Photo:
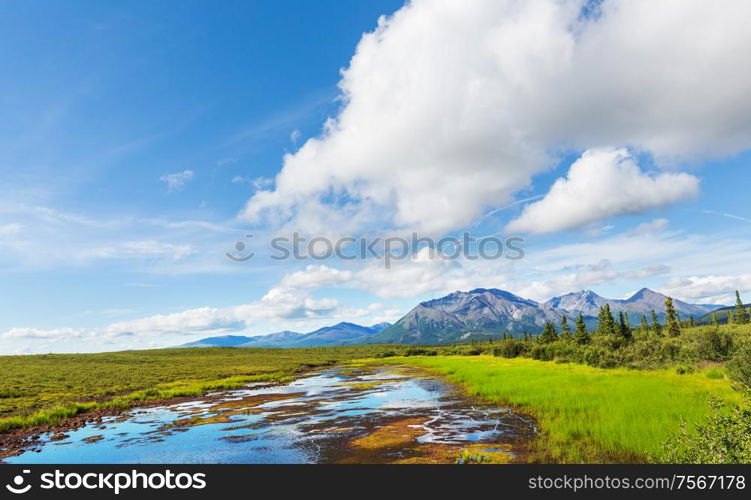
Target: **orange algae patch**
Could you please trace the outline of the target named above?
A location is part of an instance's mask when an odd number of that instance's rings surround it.
[[[514,460],[509,451],[496,445],[484,444],[459,445],[435,443],[420,443],[416,439],[425,434],[423,425],[427,418],[409,418],[392,422],[376,429],[368,435],[352,440],[349,444],[349,454],[340,463],[405,464],[434,464],[473,463],[498,464],[510,463]]]

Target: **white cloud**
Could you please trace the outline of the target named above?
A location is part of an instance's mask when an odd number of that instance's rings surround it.
[[[61,339],[63,340],[78,339],[86,337],[92,337],[91,332],[83,329],[67,328],[44,329],[28,328],[13,328],[0,335],[0,337],[8,339]]]
[[[183,172],[179,172],[175,173],[162,175],[160,178],[160,181],[164,182],[167,186],[168,191],[179,191],[183,189],[186,183],[194,178],[194,172],[191,170],[184,170]]]
[[[407,311],[402,309],[394,308],[390,308],[392,309],[387,309],[373,319],[373,324],[384,323],[382,322],[394,323],[400,319],[405,315]]]
[[[202,307],[171,314],[163,314],[132,320],[118,322],[110,325],[103,329],[103,336],[111,338],[125,335],[142,336],[159,336],[171,334],[193,335],[199,333],[217,333],[241,330],[245,327],[245,323],[234,314],[232,310],[207,307]]]
[[[586,228],[584,232],[585,236],[589,238],[595,238],[603,235],[615,229],[615,225],[606,224],[608,225],[593,225]]]
[[[643,267],[636,270],[623,273],[623,276],[629,279],[644,279],[656,276],[668,274],[671,272],[671,267],[666,265],[658,264],[654,264]]]
[[[653,154],[661,165],[673,160],[731,153],[751,147],[751,67],[741,62],[751,58],[751,32],[743,21],[751,16],[751,3],[742,1],[711,3],[701,0],[606,0],[598,17],[581,17],[583,1],[447,0],[413,0],[391,17],[380,19],[377,30],[363,36],[340,83],[343,105],[341,112],[327,122],[320,137],[307,140],[297,152],[286,155],[274,189],[258,191],[240,214],[247,220],[294,224],[300,227],[371,228],[377,223],[435,233],[467,225],[489,208],[507,204],[519,190],[528,186],[533,175],[550,166],[561,149],[587,150],[608,145],[627,146]],[[694,189],[687,175],[676,179],[688,190]]]
[[[274,179],[260,176],[255,178],[252,178],[238,175],[233,178],[231,182],[237,184],[250,184],[254,189],[258,190],[269,187],[274,184]]]
[[[425,247],[416,253],[414,257],[410,259],[393,262],[390,268],[385,268],[383,262],[375,261],[368,264],[356,274],[356,280],[357,286],[383,298],[404,298],[413,297],[421,294],[444,289],[451,269],[459,267],[459,263],[444,258],[436,251],[432,256],[429,248]]]
[[[213,221],[189,219],[180,220],[157,217],[109,214],[94,218],[42,206],[33,206],[0,201],[0,269],[11,269],[16,272],[26,270],[67,269],[85,266],[106,266],[114,261],[138,272],[159,273],[193,273],[211,270],[238,272],[238,267],[227,260],[219,258],[229,249],[242,230],[224,221]]]
[[[145,338],[155,338],[163,343],[165,338],[176,338],[182,341],[196,335],[211,335],[242,332],[254,324],[264,321],[296,321],[335,317],[339,314],[350,314],[354,317],[362,315],[362,311],[352,311],[342,308],[337,300],[328,298],[316,299],[303,292],[292,288],[274,287],[267,294],[257,301],[242,305],[219,308],[213,307],[202,307],[169,314],[160,314],[147,317],[116,322],[101,328],[87,329],[65,328],[44,329],[32,328],[14,328],[0,334],[0,339],[59,340],[73,340],[88,339],[96,346],[116,343],[124,338],[129,346],[142,345]]]
[[[751,292],[751,274],[743,274],[741,275],[717,275],[682,277],[673,278],[666,283],[663,289],[664,293],[681,299],[695,302],[699,301],[709,303],[731,305],[735,302],[735,291],[739,290],[743,295]]]
[[[0,225],[0,237],[6,238],[16,236],[21,232],[22,228],[21,224],[14,223],[6,224]]]
[[[646,222],[639,225],[628,233],[633,236],[637,236],[653,234],[659,233],[667,229],[669,225],[669,221],[663,218],[659,218],[650,222]]]
[[[284,277],[282,281],[282,286],[297,288],[317,288],[349,282],[353,276],[350,271],[344,271],[329,267],[325,265],[308,265],[305,270],[292,273]]]
[[[699,181],[696,177],[683,173],[666,173],[651,175],[644,173],[626,149],[598,149],[584,152],[580,158],[571,165],[567,177],[558,179],[543,199],[527,206],[519,217],[508,224],[506,229],[511,232],[547,233],[578,228],[612,216],[642,213],[696,196],[699,191]]]
[[[615,280],[619,275],[609,260],[603,259],[596,264],[590,265],[579,265],[562,269],[563,273],[545,280],[534,281],[515,292],[524,297],[539,301],[543,301],[555,296],[585,289]]]
[[[505,260],[486,261],[448,258],[439,252],[431,252],[430,248],[422,247],[412,258],[392,261],[389,268],[384,267],[384,263],[376,261],[367,263],[362,269],[354,273],[352,285],[382,298],[411,298],[430,293],[444,294],[459,290],[466,290],[481,287],[509,288],[508,281],[510,262]]]
[[[109,245],[94,247],[87,249],[83,249],[78,252],[77,258],[84,260],[95,259],[133,259],[156,258],[178,261],[194,253],[194,249],[189,245],[179,245],[159,242],[152,240],[145,240],[143,241],[132,241],[126,242],[116,245]]]
[[[728,213],[719,212],[711,210],[702,210],[702,212],[707,214],[716,215],[728,218],[747,223],[751,223],[751,219],[737,215]]]

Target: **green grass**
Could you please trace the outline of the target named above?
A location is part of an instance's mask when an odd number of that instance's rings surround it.
[[[485,356],[469,357],[421,357],[389,358],[387,362],[420,366],[444,375],[463,386],[469,394],[494,402],[511,405],[536,417],[542,433],[535,450],[538,460],[575,463],[588,462],[642,462],[651,454],[658,454],[665,440],[680,428],[681,418],[690,423],[703,422],[709,414],[708,397],[711,393],[725,400],[738,400],[740,396],[732,390],[728,380],[701,372],[679,375],[673,370],[644,371],[621,369],[602,369],[579,365],[537,361],[523,358],[507,359]]]
[[[388,351],[403,353],[405,348],[392,346],[359,346],[351,347],[288,349],[242,349],[224,348],[159,350],[93,354],[65,354],[26,356],[0,356],[0,432],[6,432],[13,429],[57,424],[63,419],[99,408],[125,408],[150,400],[199,395],[215,390],[236,388],[253,381],[283,381],[304,370],[358,358],[378,356]]]

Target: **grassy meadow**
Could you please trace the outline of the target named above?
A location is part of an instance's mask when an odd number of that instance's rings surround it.
[[[739,397],[725,377],[718,378],[712,369],[679,375],[675,370],[656,370],[604,369],[569,363],[560,363],[522,358],[507,359],[483,355],[474,357],[442,356],[391,358],[386,362],[419,366],[441,374],[465,388],[468,394],[490,401],[509,405],[536,418],[542,434],[535,446],[536,460],[573,463],[592,462],[643,462],[650,456],[659,454],[663,444],[680,426],[681,420],[693,423],[705,420],[709,412],[708,399],[711,394],[725,400],[738,401]]]

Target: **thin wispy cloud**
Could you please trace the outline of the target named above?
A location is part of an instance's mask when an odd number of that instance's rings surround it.
[[[744,222],[751,224],[751,219],[740,216],[734,214],[719,212],[705,209],[701,211],[707,214],[716,215],[736,220]]]
[[[191,170],[185,170],[180,172],[162,175],[159,179],[165,183],[169,192],[177,191],[181,191],[189,181],[194,178],[194,172]]]

